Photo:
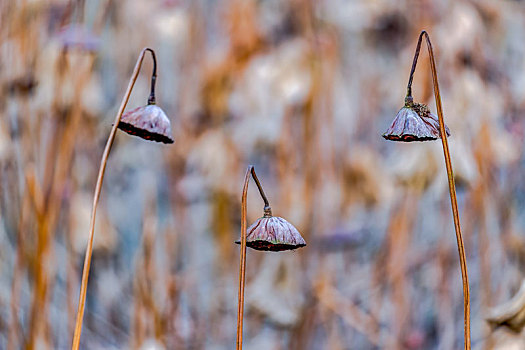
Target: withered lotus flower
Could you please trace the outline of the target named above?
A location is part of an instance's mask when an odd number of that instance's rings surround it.
[[[138,136],[144,139],[170,144],[174,142],[171,130],[170,121],[162,109],[154,104],[149,104],[145,106],[139,107],[127,112],[123,115],[119,123],[118,128],[128,133],[129,134]]]
[[[156,76],[156,60],[154,51],[150,48],[144,48],[141,52],[136,63],[126,91],[119,108],[106,143],[100,164],[93,200],[89,230],[89,234],[84,261],[77,313],[71,350],[75,350],[79,349],[87,291],[88,281],[92,255],[95,230],[95,225],[97,208],[100,197],[103,181],[109,155],[117,133],[117,127],[129,133],[140,136],[144,138],[161,142],[169,143],[173,142],[169,121],[164,113],[160,108],[155,106],[155,96],[154,92]],[[150,52],[153,60],[153,73],[151,79],[151,92],[149,97],[147,106],[138,108],[127,113],[123,117],[123,114],[140,71],[146,52]]]
[[[270,204],[258,179],[253,166],[249,166],[246,173],[244,183],[241,202],[241,236],[239,240],[235,242],[241,246],[239,270],[239,289],[236,350],[242,350],[243,332],[244,296],[246,264],[246,252],[248,247],[258,250],[271,251],[281,251],[292,250],[306,245],[305,241],[294,226],[282,218],[272,216]],[[256,183],[260,194],[264,202],[264,215],[247,229],[247,201],[248,187],[250,175]]]
[[[272,216],[270,209],[265,209],[265,215],[254,222],[248,229],[246,241],[246,246],[256,250],[271,251],[279,251],[292,250],[306,246],[306,242],[295,227],[286,220],[280,217]],[[240,239],[234,243],[241,244]]]
[[[429,109],[426,105],[418,103],[414,103],[410,97],[405,100],[405,106],[399,110],[396,117],[389,128],[382,136],[387,140],[407,142],[418,141],[436,140],[440,138],[440,129],[438,117],[431,113]],[[450,132],[447,126],[445,124],[445,130],[448,136],[450,136]]]
[[[153,70],[151,80],[151,89],[149,98],[146,106],[136,108],[123,114],[118,124],[118,128],[132,135],[138,136],[144,139],[169,144],[174,142],[171,130],[170,121],[162,109],[156,105],[155,90],[156,76],[157,78],[156,67],[156,57],[153,50],[146,49],[152,53],[153,63]]]
[[[456,235],[463,289],[464,325],[464,350],[471,350],[470,313],[470,295],[465,248],[462,236],[459,218],[459,214],[455,184],[455,180],[448,143],[448,137],[450,133],[444,122],[443,110],[434,53],[428,33],[424,30],[420,33],[413,60],[408,82],[404,108],[400,110],[389,129],[382,136],[388,140],[409,142],[414,141],[423,141],[441,139],[450,195],[452,214]],[[437,116],[431,114],[427,106],[413,102],[412,93],[412,83],[423,39],[426,43],[432,78],[433,90],[436,104]]]

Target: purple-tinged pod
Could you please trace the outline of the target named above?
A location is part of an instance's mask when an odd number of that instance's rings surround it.
[[[161,108],[153,104],[150,104],[145,106],[136,108],[125,113],[122,117],[119,123],[118,128],[129,134],[141,137],[143,139],[170,144],[174,142],[171,130],[171,125],[169,119]]]
[[[426,105],[417,103],[407,103],[404,107],[400,109],[391,125],[388,129],[382,136],[387,140],[407,142],[436,140],[440,138],[440,128],[437,116],[432,114]],[[447,126],[444,127],[448,137],[450,136],[450,132]]]
[[[265,215],[257,220],[248,228],[247,233],[246,246],[256,250],[271,251],[279,251],[292,250],[306,246],[306,242],[296,228],[286,220],[280,217],[272,216],[270,210],[265,210]],[[234,243],[240,244],[240,239]]]

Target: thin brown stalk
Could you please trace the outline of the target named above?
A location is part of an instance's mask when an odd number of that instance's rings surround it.
[[[464,301],[464,349],[470,350],[471,346],[470,331],[470,298],[468,277],[465,250],[460,224],[458,207],[456,195],[455,184],[449,149],[445,127],[441,100],[436,68],[434,55],[428,32],[422,31],[419,38],[407,89],[407,98],[411,96],[411,87],[413,75],[416,66],[422,39],[425,37],[428,50],[432,75],[433,86],[440,128],[440,133],[442,142],[448,180],[451,204],[456,236],[462,277]]]
[[[100,196],[104,175],[110,151],[116,135],[118,125],[125,109],[135,83],[138,77],[140,70],[146,51],[154,52],[148,48],[144,48],[141,52],[138,58],[132,75],[114,122],[103,153],[101,161],[94,194],[92,211],[90,223],[88,244],[87,244],[82,277],[80,293],[75,327],[72,345],[72,350],[78,350],[79,348],[85,304],[90,266],[93,247],[94,233],[96,213],[98,203]]]
[[[239,280],[238,306],[237,333],[236,350],[242,350],[243,315],[244,307],[245,272],[246,264],[246,249],[247,221],[246,217],[247,215],[247,193],[250,174],[253,169],[253,166],[249,166],[245,176],[242,195],[241,206],[241,248],[240,257]]]
[[[257,177],[253,166],[250,165],[247,170],[244,181],[241,205],[241,250],[240,257],[239,280],[238,307],[237,334],[236,350],[242,350],[243,315],[244,311],[244,299],[245,281],[246,259],[246,247],[247,225],[247,194],[250,175],[252,176],[257,186],[265,205],[264,210],[270,209],[269,202]]]

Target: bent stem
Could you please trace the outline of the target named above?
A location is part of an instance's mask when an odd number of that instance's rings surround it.
[[[434,55],[428,32],[422,31],[419,38],[410,75],[407,91],[407,99],[411,97],[411,87],[414,73],[417,62],[423,36],[425,37],[429,55],[433,83],[433,87],[435,98],[440,130],[447,173],[452,210],[458,248],[463,285],[464,305],[464,335],[465,339],[464,348],[467,350],[471,350],[470,327],[470,298],[468,277],[465,250],[461,231],[458,208],[453,172],[447,137],[445,127],[441,100],[436,68]]]
[[[132,75],[114,122],[105,147],[100,164],[94,196],[90,224],[88,242],[85,255],[77,313],[72,345],[72,350],[78,350],[79,348],[83,319],[87,289],[93,246],[96,213],[101,191],[102,184],[110,151],[116,135],[117,128],[130,96],[135,83],[138,77],[146,51],[150,51],[153,57],[154,63],[154,77],[156,74],[156,67],[155,56],[153,50],[149,48],[144,48],[141,52],[138,58]],[[152,94],[154,102],[154,86],[155,80],[152,76]]]
[[[243,315],[244,309],[245,272],[246,268],[246,255],[247,221],[247,194],[250,175],[252,176],[258,188],[260,194],[264,202],[265,207],[264,208],[265,215],[271,215],[271,207],[262,187],[257,177],[253,166],[251,164],[247,170],[244,182],[241,203],[241,250],[240,257],[239,280],[237,331],[236,350],[242,350]]]
[[[157,64],[155,52],[152,49],[148,48],[143,49],[151,53],[153,62],[153,70],[151,80],[150,95],[148,99],[148,105],[156,104],[155,93],[155,88],[157,73]]]

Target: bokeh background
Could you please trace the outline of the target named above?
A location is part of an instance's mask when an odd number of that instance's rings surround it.
[[[253,163],[276,214],[290,220],[306,238],[307,247],[286,254],[248,251],[244,349],[459,349],[463,343],[463,300],[457,249],[440,142],[399,144],[380,138],[402,104],[417,38],[423,28],[429,32],[435,50],[446,122],[452,131],[450,142],[471,281],[473,348],[478,349],[525,349],[524,333],[489,326],[484,318],[516,294],[525,275],[525,152],[525,5],[522,1],[456,0],[433,1],[265,0],[156,0],[126,1],[4,0],[0,2],[0,349],[67,349],[71,343],[94,186],[102,151],[140,49],[146,46],[156,49],[158,62],[157,102],[170,117],[176,142],[172,145],[154,144],[119,131],[110,156],[98,212],[94,250],[81,345],[82,349],[232,349],[235,343],[239,247],[233,243],[239,236],[242,181],[247,166]],[[427,54],[423,48],[414,83],[414,98],[435,110]],[[147,56],[127,109],[145,104],[149,93],[150,60]],[[248,216],[251,223],[262,214],[263,204],[253,183],[249,189]]]

